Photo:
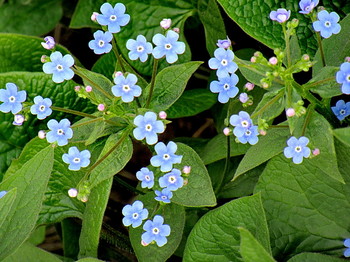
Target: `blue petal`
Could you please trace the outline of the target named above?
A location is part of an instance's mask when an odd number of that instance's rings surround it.
[[[152,55],[155,57],[153,58],[159,59],[161,58],[166,54],[163,47],[158,46],[154,48],[152,52]]]
[[[172,52],[168,52],[167,54],[166,52],[166,60],[169,64],[174,63],[178,60],[178,56],[177,54]]]
[[[164,43],[165,37],[165,36],[161,34],[157,33],[159,34],[154,35],[152,39],[152,41],[155,45],[159,46],[157,45],[162,45],[163,41]]]

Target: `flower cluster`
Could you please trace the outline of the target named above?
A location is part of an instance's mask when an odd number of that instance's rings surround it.
[[[230,124],[234,126],[233,133],[241,143],[246,144],[247,142],[252,145],[255,145],[258,141],[258,126],[253,125],[253,123],[248,113],[244,111],[240,111],[238,115],[232,115],[229,120]]]

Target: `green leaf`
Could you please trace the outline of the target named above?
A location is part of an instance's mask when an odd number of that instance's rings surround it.
[[[302,87],[309,88],[313,92],[318,94],[323,98],[331,98],[342,94],[340,86],[336,81],[335,76],[337,71],[339,71],[339,67],[330,66],[326,66],[314,73],[315,76],[307,83]]]
[[[0,245],[0,259],[3,259],[12,253],[27,239],[34,228],[40,212],[45,191],[49,180],[53,165],[53,148],[49,146],[35,155],[20,168],[17,172],[10,176],[7,176],[0,185],[0,190],[9,190],[13,188],[17,188],[17,195],[11,209],[7,215],[7,219],[2,225],[0,229],[0,234],[2,241]]]
[[[183,64],[170,66],[164,69],[158,73],[155,79],[155,83],[152,98],[150,103],[150,107],[155,111],[160,111],[168,109],[172,105],[179,99],[184,90],[186,86],[188,81],[192,75],[203,62],[194,61]],[[150,85],[148,85],[143,94],[140,98],[141,103],[146,101],[150,91]]]
[[[79,241],[79,245],[80,249],[78,257],[80,258],[89,257],[97,257],[97,251],[100,237],[100,233],[102,225],[102,222],[107,204],[112,186],[113,178],[111,177],[102,181],[100,184],[93,188],[89,197],[89,201],[87,203],[83,217],[83,221],[82,228]]]
[[[30,236],[27,241],[28,242],[36,246],[44,242],[46,235],[46,226],[38,226]]]
[[[204,148],[200,153],[200,156],[205,165],[215,162],[222,159],[226,158],[227,154],[227,137],[223,134],[219,134],[210,140]],[[231,136],[230,141],[230,156],[236,156],[245,154],[250,147],[251,146],[247,144],[237,143],[235,141]]]
[[[239,176],[256,167],[267,161],[273,157],[281,153],[286,146],[286,142],[289,136],[289,129],[282,127],[275,127],[277,128],[270,129],[265,136],[261,136],[258,143],[255,145],[250,147],[247,152],[244,156],[238,167],[234,176],[233,180],[236,180]]]
[[[242,227],[238,227],[240,234],[241,239],[240,250],[241,256],[242,254],[243,261],[248,262],[257,262],[255,261],[264,262],[273,262],[275,261],[271,255],[256,239],[249,231]]]
[[[163,247],[159,247],[155,244],[151,244],[145,247],[141,245],[141,236],[144,231],[141,226],[137,228],[130,227],[130,240],[139,262],[149,262],[151,257],[152,262],[162,262],[167,260],[175,251],[179,245],[181,240],[185,222],[185,212],[184,207],[174,204],[173,203],[165,205],[161,208],[157,210],[157,201],[154,200],[154,192],[149,193],[138,197],[138,199],[144,203],[144,207],[148,209],[150,214],[152,213],[152,210],[156,210],[154,215],[159,215],[163,216],[164,220],[164,224],[168,224],[171,229],[171,233],[167,238],[167,242]],[[154,216],[147,218],[153,220]]]
[[[211,108],[217,101],[216,95],[215,95],[206,89],[193,89],[184,92],[180,97],[171,107],[167,109],[167,118],[178,118],[192,116],[196,115],[202,112]]]
[[[220,207],[208,212],[199,220],[189,235],[186,246],[183,261],[238,261],[242,260],[239,250],[240,246],[240,235],[238,227],[244,227],[251,232],[266,250],[269,250],[269,234],[261,201],[260,194],[238,199],[229,202]]]
[[[324,262],[344,262],[349,260],[347,260],[329,256],[323,254],[317,253],[302,253],[295,256],[288,260],[288,262],[303,262],[307,261]]]
[[[42,35],[52,30],[56,25],[62,17],[63,11],[61,1],[51,0],[34,0],[32,1],[27,1],[24,3],[17,2],[15,3],[12,2],[1,5],[0,12],[0,31],[4,32],[21,33],[31,35]]]
[[[347,128],[343,128],[335,129],[333,131],[334,136],[340,141],[345,144],[345,145],[350,146],[350,129],[348,126]]]
[[[40,59],[42,55],[50,56],[51,52],[50,50],[47,50],[42,47],[41,42],[44,42],[43,38],[38,38],[38,37],[15,34],[7,33],[0,33],[0,72],[23,71],[38,72],[42,72],[43,64]],[[56,45],[55,49],[65,54],[70,53],[67,49],[60,45]],[[17,19],[14,21],[18,21]]]
[[[95,258],[82,258],[84,259],[80,259],[75,262],[100,262],[104,260],[100,260]]]
[[[198,0],[198,14],[201,21],[204,27],[206,39],[206,46],[209,54],[213,54],[217,48],[216,44],[219,39],[227,39],[225,27],[219,8],[215,0]]]
[[[181,170],[183,166],[191,166],[191,172],[188,178],[188,184],[177,190],[174,194],[172,201],[177,204],[191,207],[210,206],[216,206],[216,199],[208,172],[202,161],[196,152],[191,148],[185,144],[177,143],[178,148],[176,152],[177,155],[183,155],[182,159],[181,164],[176,164],[175,167]]]
[[[131,140],[128,136],[129,134],[129,130],[124,130],[118,133],[113,134],[108,138],[104,147],[98,159],[99,163],[92,171],[90,175],[89,181],[92,189],[94,187],[104,180],[108,179],[116,174],[121,171],[130,159],[132,155],[133,149]]]
[[[0,217],[0,228],[1,228],[3,223],[6,221],[7,217],[7,216],[11,210],[13,204],[15,199],[16,199],[17,189],[18,188],[13,188],[6,193],[5,196],[2,197],[0,201],[0,212],[4,215]]]
[[[16,262],[20,261],[33,262],[62,262],[59,258],[52,254],[48,252],[29,243],[24,243],[12,254],[1,261],[6,262]]]
[[[265,210],[271,237],[271,244],[274,256],[277,261],[283,260],[302,252],[326,252],[337,256],[341,256],[343,251],[343,239],[349,236],[348,230],[350,226],[350,221],[347,219],[350,214],[350,206],[348,190],[348,186],[332,178],[320,170],[317,165],[312,163],[313,159],[306,161],[299,165],[294,164],[291,160],[282,155],[275,157],[269,161],[255,189],[255,192],[260,192]]]

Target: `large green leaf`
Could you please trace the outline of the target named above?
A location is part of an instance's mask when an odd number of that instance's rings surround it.
[[[184,261],[243,261],[240,252],[240,235],[238,227],[243,227],[250,231],[252,234],[268,252],[270,252],[269,241],[269,234],[261,201],[260,194],[255,195],[234,200],[205,214],[197,223],[189,235],[186,246],[184,256]]]
[[[312,261],[319,262],[344,262],[349,260],[342,259],[335,257],[328,256],[323,254],[315,253],[302,253],[295,256],[288,260],[288,262],[303,262],[307,261],[314,262]]]
[[[350,129],[348,126],[347,128],[343,128],[335,129],[333,131],[334,136],[340,141],[345,144],[345,145],[350,146]]]
[[[260,192],[262,197],[264,207],[270,231],[271,243],[273,254],[276,260],[280,261],[302,252],[322,252],[331,254],[342,255],[343,249],[343,239],[349,237],[348,230],[350,226],[350,221],[347,219],[350,214],[350,206],[348,190],[348,186],[332,178],[320,170],[317,166],[312,164],[312,160],[303,162],[303,164],[297,165],[290,160],[281,155],[275,157],[269,161],[255,189],[255,192]]]
[[[3,259],[15,251],[29,236],[29,235],[35,227],[41,208],[43,199],[53,166],[53,160],[54,154],[52,146],[48,146],[36,154],[28,161],[15,173],[6,177],[0,185],[0,190],[9,190],[13,188],[17,188],[17,194],[11,209],[8,213],[6,221],[2,225],[0,229],[0,234],[2,241],[0,245],[0,259]]]
[[[9,1],[9,3],[2,4],[0,10],[0,32],[6,32],[19,33],[31,35],[41,35],[47,33],[53,29],[62,17],[63,10],[61,5],[61,1],[53,0],[33,0],[31,1]]]
[[[333,96],[337,96],[342,94],[340,86],[341,85],[336,82],[335,75],[336,77],[336,72],[339,71],[339,67],[329,66],[325,66],[327,67],[322,68],[318,71],[314,71],[314,75],[315,75],[308,83],[304,85],[305,89],[309,87],[311,91],[318,94],[323,98],[332,98]]]

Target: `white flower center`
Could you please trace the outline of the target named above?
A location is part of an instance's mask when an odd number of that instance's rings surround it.
[[[75,163],[79,163],[80,162],[80,158],[76,157],[73,159],[74,164]]]
[[[172,45],[168,43],[169,44],[165,44],[165,49],[170,50],[172,47]]]
[[[64,133],[65,132],[61,129],[58,129],[57,132],[58,135],[63,135]]]
[[[144,51],[144,47],[140,45],[140,46],[137,47],[137,51],[140,52]]]
[[[111,15],[109,19],[112,21],[115,21],[117,18],[117,16],[115,15]]]
[[[152,233],[156,235],[159,234],[160,230],[156,227],[155,226],[152,230]]]
[[[103,40],[99,40],[98,42],[98,46],[101,47],[103,47],[105,43]]]
[[[171,182],[172,184],[176,182],[177,180],[175,176],[169,176],[168,180],[170,184]]]
[[[152,125],[148,124],[145,126],[146,131],[151,131],[152,129]]]
[[[350,75],[349,73],[346,77],[346,81],[349,82],[350,82]]]
[[[164,160],[166,160],[170,159],[170,155],[168,154],[164,154],[163,157]]]
[[[39,108],[39,109],[42,113],[44,111],[46,107],[43,105],[42,104]]]
[[[221,63],[224,67],[225,66],[228,64],[228,61],[225,59],[222,59]]]
[[[122,89],[123,89],[124,92],[126,92],[130,91],[130,89],[129,85],[123,85]]]
[[[166,200],[167,198],[168,197],[163,195],[162,194],[161,199]]]
[[[145,180],[150,181],[151,179],[149,175],[146,175],[145,178]]]
[[[297,153],[301,152],[302,149],[301,146],[297,146],[296,145],[295,150]]]
[[[62,71],[63,70],[63,66],[59,64],[56,66],[56,68],[58,71]]]
[[[249,122],[245,120],[241,121],[242,128],[243,127],[248,127],[249,126]]]
[[[324,26],[325,24],[325,27],[329,28],[331,26],[331,22],[329,21],[325,21]]]
[[[11,102],[12,103],[16,101],[16,98],[14,96],[10,96],[8,99],[10,103]]]
[[[250,130],[246,130],[245,135],[250,136],[251,135],[251,131]]]
[[[137,219],[139,216],[139,214],[135,212],[135,213],[132,214],[133,219]]]
[[[343,109],[342,109],[339,111],[340,115],[343,115],[347,112]]]
[[[230,87],[230,85],[226,83],[225,83],[223,87],[225,89],[223,90],[228,90]]]

